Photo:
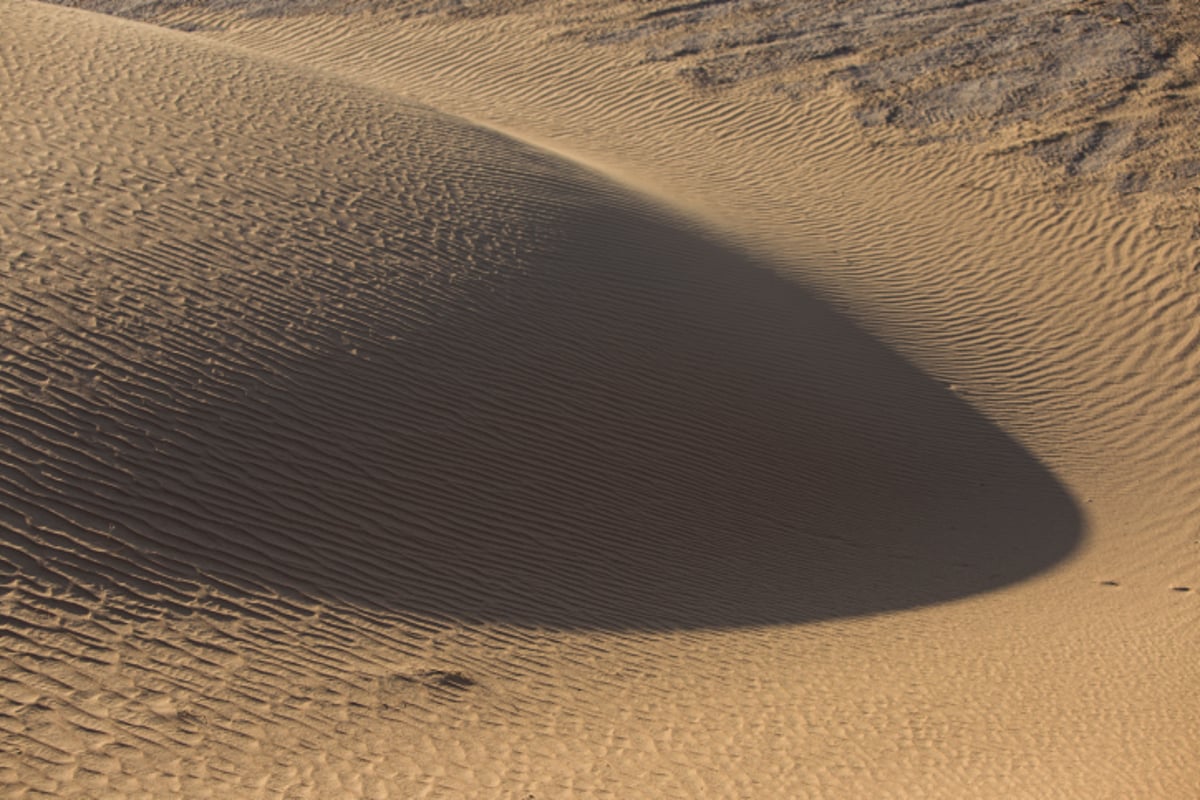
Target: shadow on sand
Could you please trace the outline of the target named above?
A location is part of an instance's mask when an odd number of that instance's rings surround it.
[[[791,282],[612,190],[533,222],[511,248],[463,245],[474,275],[431,304],[407,290],[346,300],[344,313],[321,318],[292,338],[305,346],[253,355],[271,368],[225,376],[217,393],[198,393],[202,359],[180,364],[171,390],[108,409],[107,442],[70,482],[76,503],[107,524],[109,564],[113,586],[157,586],[174,597],[278,595],[299,603],[341,602],[434,618],[578,629],[680,629],[799,623],[945,602],[1023,580],[1067,557],[1082,536],[1078,510],[1047,468],[960,399]],[[279,325],[248,312],[240,327]]]

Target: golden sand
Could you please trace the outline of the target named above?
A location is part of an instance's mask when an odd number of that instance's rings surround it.
[[[1196,58],[1185,11],[1082,4],[1051,19],[1045,2],[999,4],[1030,21],[1008,42],[988,34],[997,6],[924,9],[911,23],[866,1],[838,27],[733,3],[439,7],[413,4],[90,3],[144,22],[16,0],[0,1],[0,788],[11,797],[643,797],[1186,798],[1200,785],[1192,698],[1200,684],[1200,307],[1194,126]],[[1065,37],[1057,50],[1038,38],[1044,22]],[[974,62],[949,45],[969,40]]]

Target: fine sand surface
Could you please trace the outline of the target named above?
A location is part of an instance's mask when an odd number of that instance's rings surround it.
[[[0,795],[18,797],[1189,798],[1200,784],[1195,695],[1200,686],[1200,282],[1195,21],[1180,4],[1010,3],[815,3],[805,20],[781,4],[74,2],[135,20],[18,0],[0,2]]]

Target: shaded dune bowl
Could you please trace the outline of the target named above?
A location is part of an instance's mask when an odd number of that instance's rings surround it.
[[[60,15],[15,5],[0,37],[0,79],[13,99],[0,107],[0,227],[6,232],[0,321],[0,563],[9,592],[51,593],[83,609],[102,601],[110,613],[237,616],[263,604],[342,605],[427,618],[567,629],[680,629],[797,623],[946,602],[1029,578],[1069,555],[1081,536],[1079,512],[1053,474],[961,399],[793,283],[627,190],[557,157],[489,131],[382,95],[135,26],[73,15],[71,27],[49,24]]]

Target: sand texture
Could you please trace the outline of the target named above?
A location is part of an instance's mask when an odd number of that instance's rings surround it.
[[[70,2],[0,1],[0,795],[10,797],[1189,798],[1200,784],[1200,657],[1200,100],[1196,13],[1188,3],[664,2]]]

